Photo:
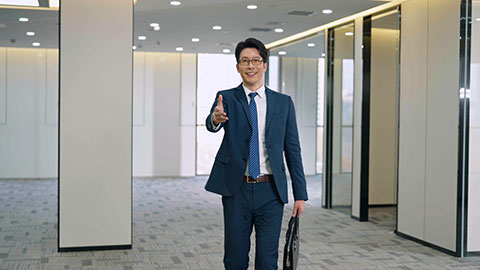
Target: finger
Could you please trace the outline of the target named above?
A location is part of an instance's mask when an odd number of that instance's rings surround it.
[[[295,207],[293,211],[292,216],[295,217],[296,216],[297,208]]]
[[[217,106],[219,106],[223,108],[223,96],[221,95],[219,95],[218,99]]]

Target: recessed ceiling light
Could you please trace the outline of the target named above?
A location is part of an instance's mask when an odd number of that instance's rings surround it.
[[[138,40],[146,40],[147,39],[146,36],[138,36]]]
[[[315,47],[315,43],[308,43],[307,46],[310,47]]]
[[[192,38],[191,41],[196,43],[197,42],[201,41],[200,40],[199,38]]]
[[[26,35],[29,36],[35,36],[35,32],[26,32]]]
[[[0,3],[2,5],[10,5],[21,6],[25,6],[38,7],[39,5],[38,0],[2,0]]]
[[[172,1],[171,0],[170,5],[177,6],[181,5],[181,2],[179,1]]]
[[[19,21],[22,22],[27,22],[30,20],[28,19],[30,18],[23,17],[19,18]]]
[[[333,12],[333,10],[329,9],[326,9],[322,10],[322,13],[325,14],[332,14]]]
[[[184,50],[183,47],[178,47],[177,46],[176,51],[180,52]]]
[[[135,50],[137,49],[137,46],[133,45],[135,46],[132,46],[132,49]]]
[[[230,53],[230,49],[223,49],[223,53]]]
[[[480,17],[475,19],[477,20],[476,21],[480,22]]]
[[[40,45],[40,43],[38,42],[34,42],[33,41],[32,46],[37,47],[41,46]]]
[[[156,27],[154,27],[153,30],[155,31],[159,31],[160,30],[160,26]]]
[[[214,30],[220,30],[223,28],[220,26],[216,25],[211,28]]]
[[[322,53],[321,56],[324,57],[325,57],[325,53]]]
[[[345,35],[348,36],[353,36],[353,32],[346,32]]]
[[[160,23],[150,23],[150,27],[156,28],[154,27],[160,27],[159,24]]]
[[[284,51],[279,51],[278,54],[281,55],[286,55],[286,52]]]
[[[258,6],[256,5],[247,5],[247,9],[253,10],[258,8]]]
[[[275,27],[274,32],[279,33],[280,33],[284,32],[284,29],[280,28],[276,28]]]

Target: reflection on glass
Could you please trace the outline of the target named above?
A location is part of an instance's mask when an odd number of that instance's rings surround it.
[[[317,173],[322,172],[323,172],[323,143],[324,145],[323,138],[323,127],[317,127],[317,147],[316,152],[317,156],[316,165],[316,169]]]
[[[209,174],[217,151],[220,145],[224,132],[220,131],[216,133],[207,132],[205,125],[205,119],[209,113],[218,91],[232,88],[237,86],[241,83],[241,79],[235,67],[236,61],[234,55],[202,54],[198,54],[197,85],[197,156],[196,160],[197,166],[196,174],[203,175]]]
[[[310,148],[316,146],[316,152],[306,151],[302,151],[302,156],[306,175],[323,173],[323,134],[318,134],[319,130],[323,132],[324,90],[324,67],[325,63],[324,58],[325,53],[324,46],[324,32],[308,38],[295,41],[280,47],[273,48],[270,52],[270,62],[273,63],[278,60],[279,71],[278,76],[278,90],[283,93],[290,95],[295,103],[297,117],[297,121],[302,149]],[[270,72],[269,76],[270,86],[274,77]]]
[[[353,98],[354,76],[354,35],[354,24],[350,23],[334,29],[333,70],[333,109],[332,172],[332,207],[337,210],[347,214],[351,213],[352,146],[353,116]]]
[[[400,26],[399,13],[396,9],[372,17],[371,42],[370,94],[370,139],[369,190],[369,205],[383,206],[370,211],[370,216],[377,219],[378,215],[391,218],[382,218],[383,225],[394,227],[396,210],[392,205],[396,206],[396,185],[397,147],[398,134],[397,126],[399,90],[399,44]]]
[[[353,149],[352,145],[353,141],[353,128],[351,127],[343,127],[342,130],[342,172],[347,173],[345,172],[351,173],[352,171],[352,159]]]

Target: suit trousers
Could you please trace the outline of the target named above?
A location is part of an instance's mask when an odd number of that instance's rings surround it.
[[[249,262],[250,238],[253,228],[255,228],[255,241],[256,245],[255,256],[255,270],[277,270],[279,240],[281,229],[284,203],[280,200],[273,181],[260,183],[247,183],[243,182],[240,191],[236,194],[232,196],[223,196],[222,200],[224,215],[224,265],[226,270],[244,270],[248,269]]]

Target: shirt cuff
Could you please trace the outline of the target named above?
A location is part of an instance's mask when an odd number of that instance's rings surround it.
[[[213,119],[211,116],[211,124],[213,128],[214,131],[220,130],[219,129],[221,125],[221,123],[219,123],[216,127],[213,121]]]

